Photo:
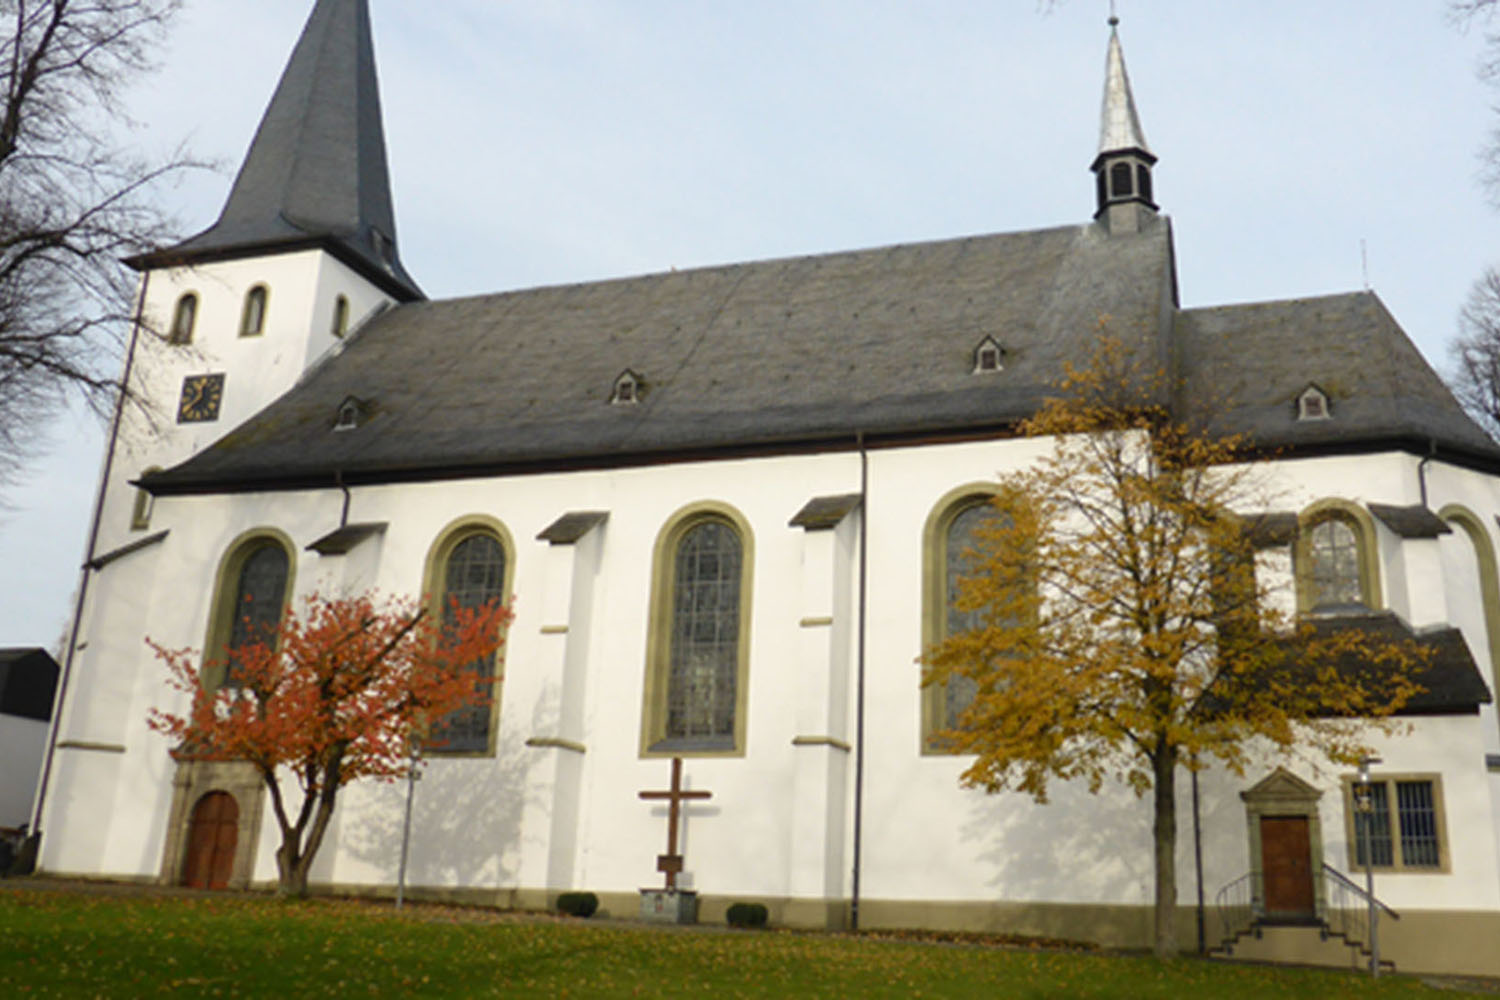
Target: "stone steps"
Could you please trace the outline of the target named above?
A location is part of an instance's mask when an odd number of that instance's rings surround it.
[[[1230,944],[1209,950],[1209,957],[1237,961],[1315,966],[1360,971],[1368,969],[1369,957],[1361,942],[1349,942],[1339,935],[1330,934],[1325,938],[1321,928],[1316,926],[1286,926],[1264,925],[1259,928],[1259,936],[1253,931],[1246,931]],[[1382,961],[1382,971],[1394,971],[1393,962]]]

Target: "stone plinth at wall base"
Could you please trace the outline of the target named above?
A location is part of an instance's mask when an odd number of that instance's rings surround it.
[[[640,889],[640,916],[642,920],[664,923],[687,924],[696,924],[698,904],[696,892],[688,890]]]

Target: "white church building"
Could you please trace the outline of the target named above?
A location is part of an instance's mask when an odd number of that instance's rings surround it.
[[[148,708],[172,705],[163,666],[142,640],[219,652],[236,641],[238,608],[273,617],[314,591],[515,598],[489,712],[470,719],[416,783],[408,881],[414,895],[543,910],[564,890],[593,890],[612,914],[633,915],[666,842],[665,808],[637,796],[664,785],[678,756],[688,787],[713,793],[684,807],[681,885],[699,893],[706,922],[737,900],[764,902],[779,926],[980,930],[1144,948],[1151,942],[1151,803],[1121,788],[1057,788],[1050,804],[959,787],[966,762],[931,741],[960,706],[942,690],[922,688],[918,655],[944,631],[955,556],[1000,470],[1023,468],[1051,445],[1014,434],[1070,360],[1086,359],[1100,323],[1172,368],[1186,399],[1218,400],[1220,430],[1247,435],[1270,462],[1281,505],[1261,518],[1261,544],[1285,557],[1301,607],[1338,600],[1356,626],[1417,637],[1434,651],[1425,691],[1406,708],[1406,732],[1379,741],[1372,862],[1384,955],[1399,969],[1500,974],[1500,729],[1491,695],[1500,648],[1500,449],[1466,415],[1374,293],[1206,308],[1179,306],[1171,224],[1155,203],[1153,167],[1115,32],[1109,37],[1096,192],[1080,191],[1079,220],[1054,227],[429,302],[399,257],[366,0],[317,0],[216,223],[183,243],[140,258],[140,313],[126,377],[159,414],[124,410],[113,438],[38,811],[41,869],[63,875],[243,887],[273,883],[278,832],[256,775],[233,763],[179,763],[146,724]],[[1178,795],[1181,941],[1195,941],[1197,828],[1209,945],[1237,936],[1234,954],[1303,959],[1321,947],[1358,965],[1364,857],[1352,838],[1352,772],[1292,756],[1242,776],[1204,771],[1195,816],[1184,771]],[[346,788],[312,874],[315,887],[389,895],[397,882],[406,786],[363,782]]]

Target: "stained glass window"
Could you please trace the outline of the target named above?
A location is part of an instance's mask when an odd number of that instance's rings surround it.
[[[240,564],[226,650],[232,651],[256,644],[273,642],[285,604],[289,563],[286,551],[277,543],[268,541],[259,544],[248,553]],[[231,658],[225,684],[232,687],[239,687]]]
[[[441,603],[445,623],[453,621],[457,608],[473,609],[503,597],[505,570],[505,552],[499,541],[493,535],[477,533],[466,537],[454,545],[444,564]],[[432,741],[437,749],[450,752],[485,752],[489,746],[491,707],[486,704],[456,709],[433,726]],[[468,668],[476,674],[476,692],[488,691],[494,676],[495,659],[493,655],[473,662]]]
[[[1360,555],[1358,542],[1353,527],[1342,519],[1332,518],[1316,525],[1312,530],[1310,543],[1312,606],[1362,603],[1363,595],[1360,578]]]
[[[666,737],[731,745],[734,738],[739,648],[742,548],[737,531],[725,521],[711,520],[694,525],[681,535],[673,556],[672,611],[667,702]]]
[[[979,610],[961,610],[958,605],[960,580],[975,573],[976,561],[975,549],[979,542],[979,530],[996,513],[988,502],[975,502],[959,511],[949,522],[945,538],[945,636],[975,629],[981,623]],[[943,690],[943,725],[947,728],[955,727],[962,713],[974,699],[976,683],[970,678],[951,675]]]

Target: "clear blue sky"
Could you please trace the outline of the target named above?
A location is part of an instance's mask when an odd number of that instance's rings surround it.
[[[432,297],[443,297],[707,264],[1082,222],[1089,217],[1106,31],[1106,0],[1068,0],[1046,14],[1031,0],[761,0],[721,3],[656,0],[371,0],[403,259]],[[1487,263],[1500,263],[1495,214],[1478,191],[1476,150],[1495,117],[1473,71],[1481,40],[1446,23],[1441,0],[1367,0],[1358,4],[1120,0],[1122,38],[1147,138],[1157,155],[1156,197],[1174,221],[1182,303],[1192,306],[1331,293],[1363,287],[1362,241],[1371,285],[1432,361],[1441,366],[1467,286]],[[186,139],[195,153],[222,161],[224,172],[199,176],[165,195],[188,232],[212,222],[312,0],[192,0],[164,52],[164,69],[133,95],[134,145],[159,152]],[[0,510],[0,645],[55,644],[69,612],[100,460],[101,436],[90,418],[70,417],[52,427],[52,448],[7,495],[10,510]]]

